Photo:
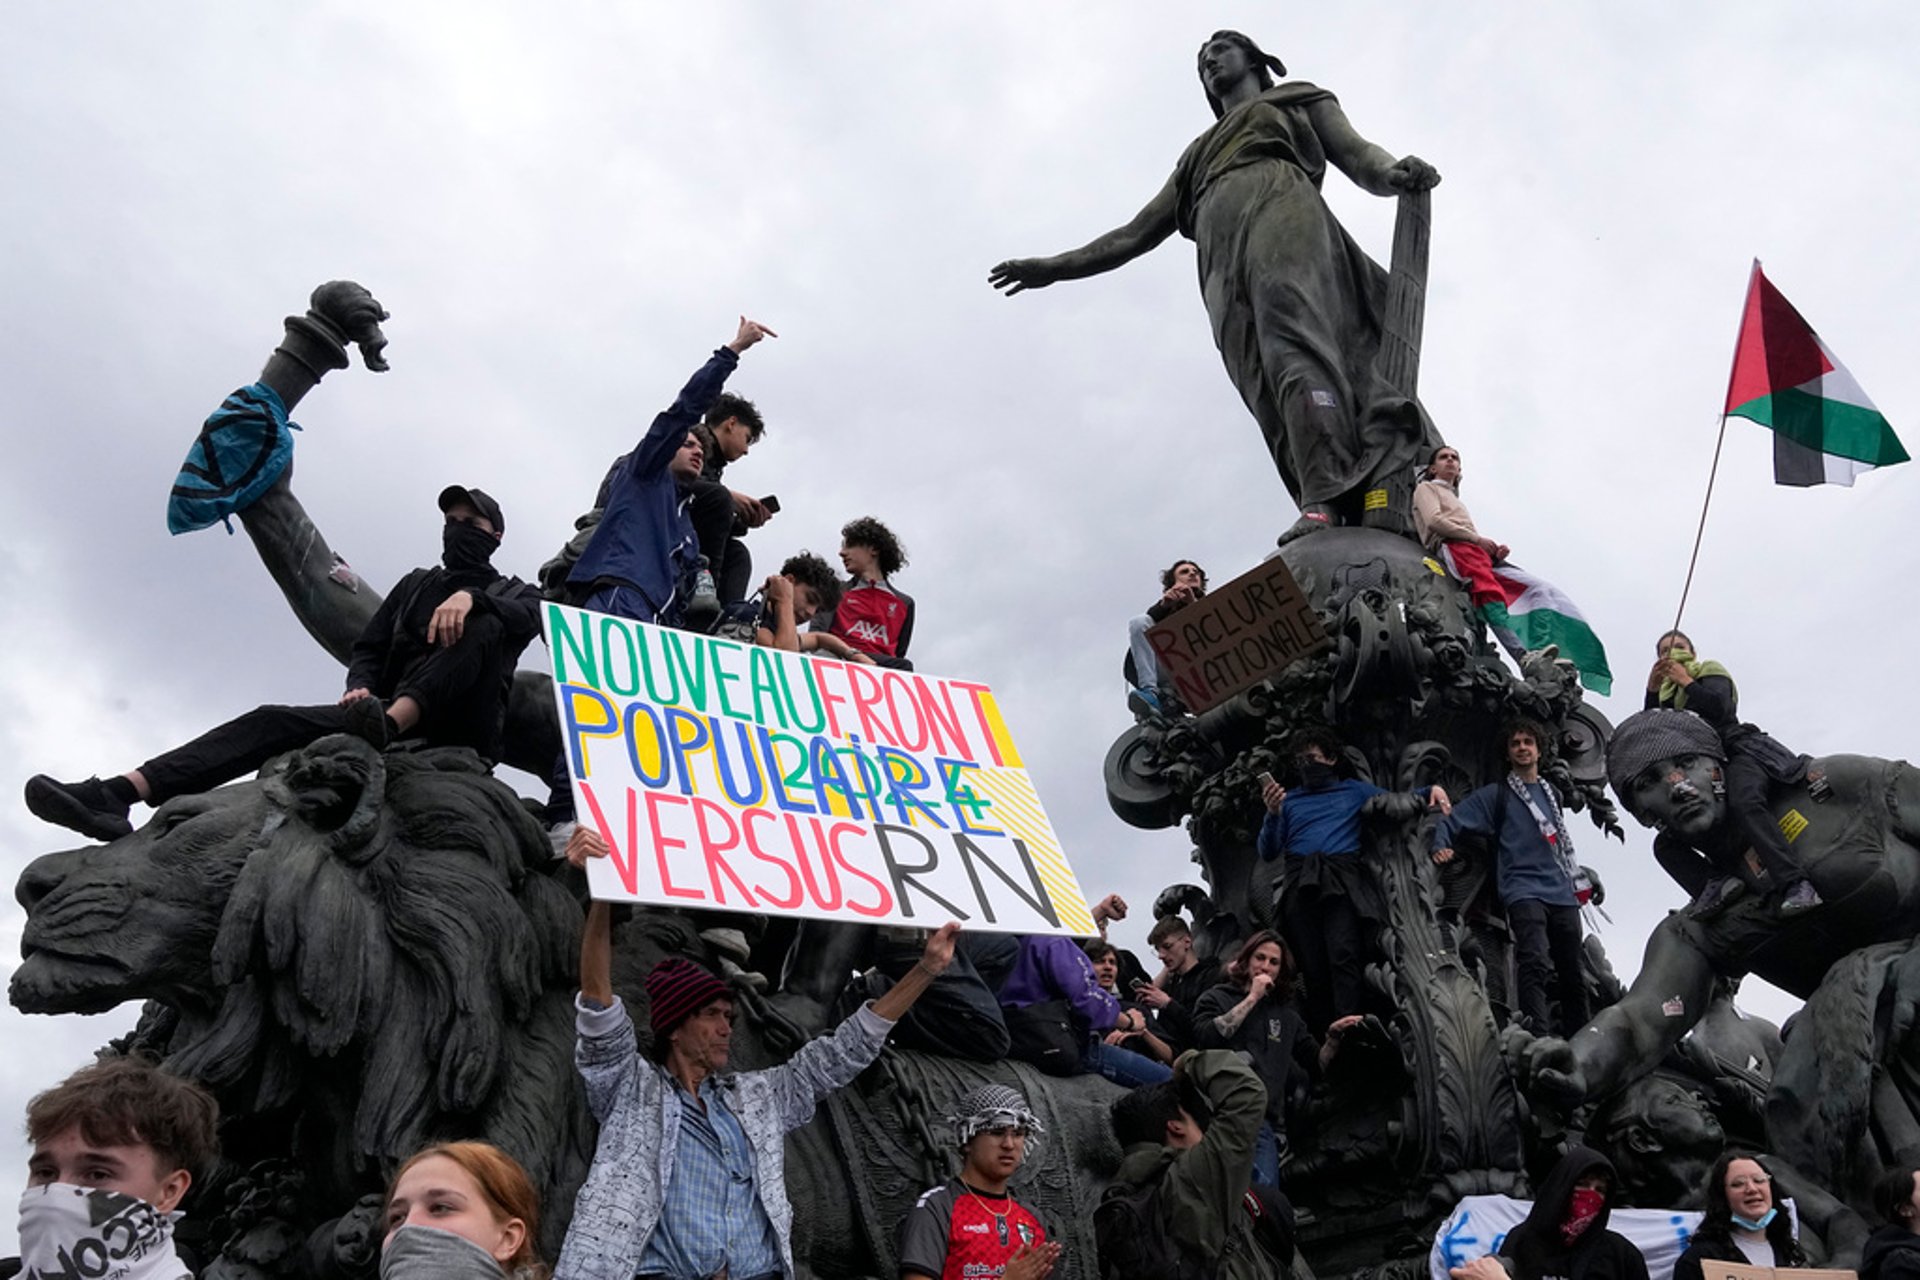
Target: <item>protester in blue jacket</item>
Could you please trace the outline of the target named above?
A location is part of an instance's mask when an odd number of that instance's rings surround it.
[[[1258,836],[1257,849],[1262,860],[1284,860],[1276,898],[1285,933],[1306,979],[1305,1000],[1310,1029],[1322,1037],[1336,1020],[1365,1013],[1363,971],[1366,955],[1366,921],[1381,922],[1386,914],[1375,879],[1360,858],[1362,816],[1411,816],[1420,804],[1450,812],[1448,795],[1439,786],[1392,794],[1370,783],[1338,775],[1345,748],[1331,731],[1307,728],[1295,734],[1289,745],[1303,784],[1289,791],[1268,775],[1262,775],[1262,799],[1268,811]]]
[[[606,477],[596,505],[602,512],[589,542],[567,576],[570,585],[589,609],[645,622],[677,625],[699,566],[698,544],[688,507],[695,484],[701,477],[705,455],[693,426],[720,395],[741,354],[773,331],[742,316],[736,338],[716,352],[685,386],[670,407],[658,414],[633,450],[616,461]]]
[[[1495,845],[1497,894],[1507,914],[1515,951],[1518,987],[1517,1012],[1537,1035],[1551,1032],[1567,1038],[1587,1023],[1589,1005],[1581,965],[1582,926],[1578,909],[1591,889],[1576,861],[1558,796],[1538,775],[1545,730],[1531,721],[1515,720],[1504,729],[1510,771],[1506,777],[1470,793],[1432,833],[1433,860],[1444,865],[1454,859],[1454,841],[1461,832],[1479,836]],[[1549,1019],[1549,987],[1557,998],[1558,1018]]]
[[[569,597],[591,610],[646,623],[679,626],[700,567],[698,540],[690,512],[695,483],[702,477],[704,451],[694,427],[720,395],[742,352],[774,332],[742,315],[735,339],[717,350],[683,388],[671,406],[657,415],[634,449],[613,462],[596,496],[597,523],[581,522],[592,530],[582,552],[565,575]],[[556,851],[563,847],[574,829],[575,810],[564,751],[550,769],[547,817]],[[542,579],[565,558],[542,569]]]

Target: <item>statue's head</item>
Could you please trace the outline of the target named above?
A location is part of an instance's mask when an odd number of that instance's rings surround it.
[[[1608,744],[1608,777],[1621,802],[1638,821],[1687,839],[1700,839],[1718,826],[1725,814],[1724,746],[1716,729],[1692,712],[1662,709],[1639,712],[1623,721]]]
[[[1262,51],[1250,37],[1234,30],[1218,30],[1201,48],[1197,57],[1197,70],[1216,119],[1223,114],[1223,98],[1227,90],[1249,75],[1254,76],[1261,90],[1272,88],[1276,76],[1285,76],[1286,69],[1279,59]]]
[[[1626,1087],[1595,1112],[1588,1135],[1611,1156],[1619,1176],[1623,1199],[1640,1206],[1702,1207],[1709,1171],[1726,1146],[1726,1135],[1705,1094],[1690,1082],[1657,1073]]]

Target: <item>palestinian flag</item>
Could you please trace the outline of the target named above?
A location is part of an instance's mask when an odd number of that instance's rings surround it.
[[[1851,485],[1856,474],[1909,459],[1884,416],[1802,317],[1763,275],[1758,259],[1753,265],[1724,413],[1752,420],[1773,430],[1776,483],[1802,487],[1826,483]]]
[[[1442,543],[1438,555],[1448,574],[1467,585],[1478,613],[1507,651],[1514,654],[1556,645],[1560,656],[1575,666],[1585,687],[1602,696],[1610,695],[1612,678],[1604,646],[1571,598],[1553,584],[1508,562],[1493,565],[1484,552],[1468,543]]]

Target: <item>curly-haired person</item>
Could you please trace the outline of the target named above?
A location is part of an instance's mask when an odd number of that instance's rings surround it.
[[[840,557],[850,577],[828,627],[815,626],[824,636],[819,645],[825,651],[850,660],[869,660],[879,665],[912,670],[906,654],[912,636],[915,602],[891,582],[892,576],[908,565],[907,553],[896,535],[877,519],[865,515],[843,526]]]

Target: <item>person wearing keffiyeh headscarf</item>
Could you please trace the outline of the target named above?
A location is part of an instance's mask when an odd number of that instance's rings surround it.
[[[1022,1094],[1002,1084],[982,1085],[961,1098],[948,1121],[963,1160],[960,1174],[925,1192],[900,1224],[898,1242],[901,1280],[946,1280],[950,1277],[993,1277],[997,1280],[1040,1280],[1051,1271],[1062,1249],[1036,1211],[1013,1197],[1008,1185],[1035,1149],[1036,1139],[1046,1131]]]

